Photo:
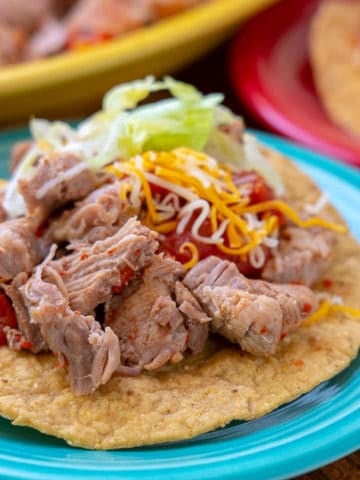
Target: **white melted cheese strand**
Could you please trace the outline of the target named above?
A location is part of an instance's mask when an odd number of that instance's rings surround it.
[[[324,192],[314,204],[306,204],[304,205],[304,209],[308,214],[313,215],[319,214],[321,212],[328,202],[328,195]]]
[[[186,200],[190,202],[199,199],[199,197],[186,188],[182,187],[162,179],[152,173],[146,172],[145,176],[147,180],[155,185],[162,187],[178,195]]]
[[[263,267],[265,263],[266,259],[264,251],[262,247],[258,245],[253,249],[249,252],[249,261],[252,267],[256,268],[254,269],[259,269]]]
[[[171,151],[149,151],[123,162],[117,162],[106,169],[122,178],[126,176],[136,176],[142,184],[141,199],[148,211],[144,219],[145,224],[161,233],[174,231],[181,236],[191,222],[190,232],[194,240],[206,244],[216,244],[221,252],[230,255],[247,255],[255,248],[251,261],[254,265],[259,266],[265,261],[263,248],[255,249],[260,245],[273,249],[275,257],[279,241],[278,212],[302,228],[309,228],[313,226],[319,226],[341,232],[346,231],[345,227],[314,217],[304,220],[288,205],[283,200],[271,199],[249,205],[249,196],[243,196],[240,191],[244,184],[238,188],[234,182],[232,168],[227,165],[220,165],[212,158],[203,153],[184,148],[178,148]],[[165,199],[153,191],[152,186],[157,186],[167,190]],[[205,221],[211,222],[206,227],[206,236],[200,233]],[[170,209],[168,202],[173,204]],[[185,205],[180,207],[185,199]]]

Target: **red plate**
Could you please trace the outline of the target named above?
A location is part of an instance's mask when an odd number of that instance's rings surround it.
[[[243,103],[255,117],[271,129],[324,153],[340,159],[350,164],[360,166],[360,140],[338,127],[328,118],[316,94],[308,59],[307,44],[309,21],[320,0],[285,0],[276,4],[255,17],[242,28],[235,38],[230,50],[229,66],[231,79],[236,93]]]

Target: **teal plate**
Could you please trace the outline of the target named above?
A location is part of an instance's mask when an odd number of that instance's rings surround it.
[[[222,479],[271,480],[288,478],[320,467],[360,448],[360,355],[347,369],[329,381],[323,383],[307,394],[260,419],[248,422],[234,422],[226,427],[188,441],[170,443],[149,447],[112,451],[91,451],[70,447],[65,442],[39,433],[28,428],[14,427],[8,420],[0,419],[0,479],[7,479],[107,479],[154,479],[165,478],[172,480],[205,478],[210,479]],[[262,142],[293,158],[298,165],[311,176],[328,195],[347,221],[354,235],[360,240],[360,172],[273,136],[256,132]],[[25,131],[16,130],[0,134],[0,173],[5,176],[6,167],[5,162],[11,143],[27,135]]]

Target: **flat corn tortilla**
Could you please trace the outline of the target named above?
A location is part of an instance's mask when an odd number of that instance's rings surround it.
[[[322,2],[312,21],[309,38],[309,44],[310,58],[317,90],[323,104],[332,120],[337,124],[355,134],[360,135],[360,1],[348,0],[327,0]]]
[[[257,358],[244,353],[234,345],[222,341],[218,344],[210,341],[207,350],[198,357],[190,357],[184,362],[157,372],[140,374],[137,378],[116,376],[92,395],[78,397],[71,392],[66,372],[57,368],[54,356],[11,352],[7,347],[0,347],[0,414],[13,420],[14,425],[25,425],[64,439],[70,444],[91,449],[106,449],[125,448],[190,438],[225,425],[234,419],[250,420],[261,416],[309,391],[322,382],[330,378],[346,367],[357,354],[360,344],[360,319],[336,312],[308,326],[303,326],[283,341],[276,356],[266,358]],[[340,295],[347,305],[360,308],[360,247],[349,233],[340,236],[334,262],[326,277],[334,282],[328,293]],[[266,151],[267,155],[279,172],[290,195],[289,202],[301,212],[305,203],[317,201],[320,192],[311,180],[287,160],[278,154]],[[342,221],[333,208],[329,207],[326,213]]]

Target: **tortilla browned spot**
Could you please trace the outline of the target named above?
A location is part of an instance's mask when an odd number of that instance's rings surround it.
[[[310,57],[316,86],[320,97],[329,115],[335,123],[356,134],[360,135],[360,2],[351,0],[327,0],[322,2],[312,21],[309,39]]]
[[[0,347],[0,411],[2,415],[12,419],[16,425],[26,425],[61,438],[72,444],[88,448],[107,449],[135,446],[180,439],[186,439],[227,424],[234,419],[252,419],[263,415],[306,392],[345,368],[356,355],[360,344],[360,319],[336,313],[308,327],[303,327],[283,342],[276,356],[268,358],[256,358],[243,353],[236,347],[222,342],[215,352],[211,349],[196,359],[190,358],[184,363],[159,372],[132,378],[115,377],[91,396],[76,397],[70,390],[66,373],[56,368],[53,356],[11,352],[7,347]],[[348,234],[340,236],[335,260],[327,276],[335,282],[330,293],[340,295],[348,305],[360,308],[360,247],[353,238]],[[319,197],[319,191],[308,177],[280,155],[267,152],[271,161],[279,171],[291,195],[289,201],[300,210],[306,202],[313,202]],[[328,212],[341,222],[339,215],[329,206]]]

